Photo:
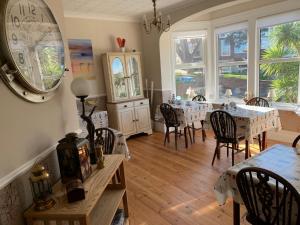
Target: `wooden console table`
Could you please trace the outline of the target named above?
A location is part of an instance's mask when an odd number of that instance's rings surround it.
[[[56,203],[54,207],[48,210],[39,212],[34,210],[33,206],[26,211],[24,215],[28,225],[33,225],[37,224],[48,225],[52,224],[61,225],[110,225],[119,206],[123,199],[123,206],[125,214],[126,225],[129,224],[128,215],[128,207],[126,191],[125,177],[123,161],[125,156],[121,155],[107,155],[105,158],[105,168],[101,170],[95,169],[90,177],[84,182],[84,186],[86,193],[84,200],[73,203],[68,203],[65,191],[65,186],[60,182],[54,185],[53,189],[54,197]],[[117,171],[119,171],[120,177],[120,183],[111,182]]]

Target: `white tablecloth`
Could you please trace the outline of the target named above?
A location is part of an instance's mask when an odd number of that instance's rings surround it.
[[[128,160],[130,157],[130,153],[127,145],[125,136],[123,135],[121,131],[115,130],[111,128],[110,129],[114,132],[115,136],[115,142],[113,152],[113,154],[125,154],[125,156]],[[94,112],[92,116],[92,120],[94,124],[96,129],[104,127],[108,127],[108,118],[107,111],[96,111],[98,112]],[[82,131],[79,135],[80,137],[85,138],[88,134],[88,133],[86,129],[86,122],[84,121],[79,117],[80,125]]]
[[[255,106],[241,105],[237,105],[236,109],[231,109],[225,110],[233,116],[236,122],[238,131],[237,132],[241,134],[244,134],[246,139],[249,143],[253,143],[253,138],[259,134],[265,131],[275,130],[277,131],[282,129],[278,110],[274,108],[261,107]],[[210,116],[212,111],[208,111],[206,115],[206,121],[209,122],[210,120]]]
[[[196,129],[197,128],[201,127],[200,121],[206,119],[206,113],[210,110],[212,110],[212,105],[211,103],[201,102],[183,101],[182,100],[180,105],[176,104],[169,104],[175,109],[178,120],[180,123],[180,128],[182,129],[185,127],[194,123]],[[155,120],[158,121],[164,122],[164,119],[160,111],[160,106],[158,105],[156,109]]]

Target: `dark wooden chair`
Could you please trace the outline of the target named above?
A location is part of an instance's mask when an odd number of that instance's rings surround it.
[[[294,140],[292,146],[293,147],[295,147],[296,148],[298,143],[300,139],[300,135],[298,135]]]
[[[251,99],[246,102],[246,105],[260,106],[263,107],[269,107],[269,103],[266,99],[259,97],[255,97]]]
[[[249,149],[248,142],[243,134],[237,134],[237,128],[236,123],[233,117],[228,113],[224,111],[220,110],[215,110],[217,111],[212,112],[210,116],[210,122],[214,132],[216,141],[216,145],[215,152],[213,157],[212,164],[213,166],[216,156],[220,159],[220,150],[221,148],[226,146],[227,148],[227,158],[229,154],[229,149],[232,149],[232,165],[234,165],[234,155],[235,151],[240,152],[245,150],[245,159],[247,159],[249,154]],[[246,144],[246,148],[241,150],[237,147],[239,146],[239,142],[243,140],[245,140]]]
[[[166,145],[166,141],[170,142],[170,134],[173,133],[174,133],[175,137],[175,147],[177,151],[177,141],[179,136],[181,136],[181,132],[178,130],[180,126],[180,122],[178,120],[176,112],[172,106],[166,103],[162,103],[160,106],[160,110],[164,118],[165,122],[166,130],[164,142],[164,145]],[[186,149],[188,146],[187,133],[187,129],[188,130],[191,141],[192,142],[190,131],[187,126],[184,129],[185,145]],[[174,128],[174,131],[171,131],[170,133],[170,128]]]
[[[201,123],[201,128],[195,128],[195,124],[193,122],[192,125],[191,129],[192,127],[193,137],[193,141],[195,144],[195,132],[198,130],[202,130],[202,141],[204,142],[206,138],[206,133],[204,127],[204,122],[206,121],[202,120],[200,121]],[[199,102],[206,101],[206,98],[202,95],[197,95],[193,97],[192,100],[193,101],[197,101]]]
[[[96,139],[95,142],[96,146],[98,144],[102,146],[103,148],[103,154],[112,154],[114,148],[115,140],[115,135],[111,129],[107,128],[99,128],[95,130]]]
[[[248,167],[239,171],[236,177],[237,186],[247,210],[246,220],[253,225],[300,225],[300,196],[296,189],[286,180],[280,176],[270,171],[261,168],[253,167]]]
[[[255,97],[251,99],[246,102],[246,105],[258,106],[263,107],[269,107],[269,103],[266,99],[259,97]],[[259,146],[260,152],[262,149],[262,143],[261,134],[259,134],[257,140],[258,138]]]
[[[206,101],[206,98],[202,95],[197,95],[193,97],[192,100],[193,101],[200,101],[198,102]]]

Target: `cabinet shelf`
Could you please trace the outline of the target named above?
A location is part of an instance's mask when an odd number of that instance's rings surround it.
[[[53,208],[43,211],[36,211],[33,206],[24,213],[28,225],[33,225],[39,222],[42,224],[51,224],[53,220],[58,224],[62,224],[66,220],[69,224],[92,225],[110,225],[117,210],[122,200],[125,214],[128,218],[128,208],[126,192],[125,174],[123,165],[124,155],[105,155],[105,166],[102,170],[95,169],[92,174],[84,183],[84,187],[86,192],[84,200],[72,203],[68,203],[65,191],[65,186],[59,181],[53,188],[53,198],[55,199],[56,203]],[[116,172],[119,171],[120,177],[120,183],[115,184],[111,184],[112,179]]]
[[[125,192],[125,188],[121,190],[105,190],[100,200],[99,201],[91,214],[91,224],[94,225],[109,225],[111,224],[115,214],[120,204],[122,199]]]

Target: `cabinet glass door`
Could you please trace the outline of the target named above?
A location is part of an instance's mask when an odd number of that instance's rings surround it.
[[[114,95],[116,99],[124,99],[128,98],[128,89],[127,84],[126,75],[123,64],[123,60],[119,57],[114,57],[111,61],[112,79]]]
[[[134,98],[134,97],[138,97],[142,96],[141,82],[140,71],[140,65],[138,60],[136,56],[128,56],[127,59],[127,61],[128,75],[130,79],[130,96]]]

